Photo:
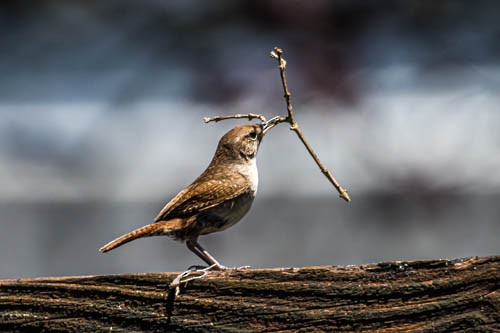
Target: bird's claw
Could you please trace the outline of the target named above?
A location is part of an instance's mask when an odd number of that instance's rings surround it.
[[[187,271],[193,271],[204,270],[212,266],[193,265],[189,267],[188,266]]]
[[[245,270],[251,268],[251,266],[247,265],[243,265],[245,266],[239,266],[241,267],[232,268],[236,271],[240,271]]]

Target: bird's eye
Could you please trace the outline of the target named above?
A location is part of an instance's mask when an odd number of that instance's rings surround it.
[[[257,137],[257,132],[255,131],[253,131],[248,134],[248,135],[251,139],[255,140]]]

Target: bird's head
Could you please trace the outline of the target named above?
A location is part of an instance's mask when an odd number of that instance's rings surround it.
[[[217,149],[216,156],[226,161],[239,161],[243,163],[247,162],[255,158],[261,141],[268,130],[277,124],[274,122],[266,122],[258,124],[253,124],[236,126],[225,134],[220,140]]]

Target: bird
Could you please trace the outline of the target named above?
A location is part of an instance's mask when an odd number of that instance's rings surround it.
[[[214,269],[220,270],[227,269],[198,243],[199,236],[222,231],[232,226],[243,218],[250,209],[255,197],[258,186],[258,171],[256,161],[257,152],[264,135],[278,123],[275,118],[259,123],[236,126],[223,135],[218,144],[214,155],[207,168],[199,177],[167,203],[154,219],[152,223],[123,235],[103,246],[99,250],[104,253],[139,238],[155,236],[166,236],[186,243],[188,249]]]

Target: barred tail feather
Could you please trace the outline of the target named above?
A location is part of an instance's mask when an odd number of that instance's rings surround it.
[[[105,245],[100,248],[99,251],[104,253],[138,238],[152,236],[159,233],[159,229],[163,229],[161,225],[157,223],[153,223],[137,229],[130,232],[119,237]]]

